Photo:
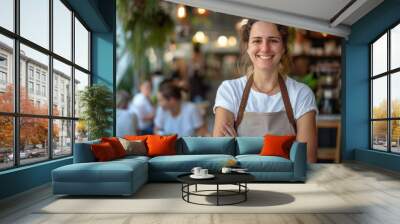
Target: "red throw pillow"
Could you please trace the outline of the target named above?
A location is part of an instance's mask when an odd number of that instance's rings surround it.
[[[113,137],[103,137],[101,140],[101,142],[109,142],[112,147],[114,151],[117,158],[125,157],[126,156],[126,152],[123,146],[118,139],[119,138]]]
[[[283,157],[289,159],[290,157],[290,149],[292,145],[296,138],[296,136],[283,136],[265,135],[264,138],[264,144],[262,149],[260,153],[260,155],[265,156],[278,156]]]
[[[113,151],[112,145],[108,142],[104,142],[97,144],[93,144],[91,145],[91,149],[97,161],[109,161],[117,158],[117,157],[114,150]]]
[[[147,139],[148,155],[152,157],[156,156],[165,155],[175,155],[176,153],[176,145],[177,135],[170,136],[150,135],[149,135]]]

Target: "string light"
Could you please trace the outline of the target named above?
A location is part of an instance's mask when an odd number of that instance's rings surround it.
[[[232,47],[235,46],[236,46],[237,42],[237,41],[236,37],[232,36],[231,35],[228,39],[228,45]]]
[[[228,38],[226,36],[222,35],[218,37],[217,42],[218,46],[221,47],[226,47],[228,44]]]
[[[193,41],[194,42],[195,42],[203,44],[208,42],[208,37],[203,33],[205,32],[199,31],[197,32],[196,32],[192,39]]]

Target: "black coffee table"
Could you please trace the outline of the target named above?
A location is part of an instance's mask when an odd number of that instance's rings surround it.
[[[190,203],[202,205],[216,205],[214,204],[207,204],[197,203],[190,200],[190,196],[193,196],[216,197],[217,206],[238,204],[247,200],[247,193],[249,190],[246,184],[255,180],[255,178],[253,175],[246,173],[231,173],[225,174],[219,173],[213,174],[215,177],[211,179],[194,179],[190,177],[191,173],[186,174],[178,175],[177,180],[183,184],[181,189],[182,193],[182,199],[187,202]],[[229,203],[220,203],[221,197],[231,197],[234,196],[241,196],[240,200]],[[196,186],[200,184],[201,185],[216,185],[216,190],[198,190]],[[238,186],[238,190],[226,190],[220,189],[220,185],[234,185]],[[190,191],[190,186],[195,185],[195,191]],[[214,192],[217,194],[204,194],[209,192]]]

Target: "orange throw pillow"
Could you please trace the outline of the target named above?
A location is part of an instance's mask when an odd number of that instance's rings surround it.
[[[264,143],[260,155],[265,156],[278,156],[283,157],[289,159],[290,157],[290,149],[293,143],[296,139],[296,136],[283,136],[265,135],[264,138]]]
[[[109,161],[117,158],[117,157],[114,150],[113,149],[111,144],[107,142],[103,142],[98,144],[93,144],[91,145],[91,149],[97,161],[101,161],[99,162],[105,161]]]
[[[114,137],[103,137],[101,140],[101,142],[109,142],[112,147],[114,151],[117,158],[125,157],[126,156],[126,152],[123,146],[120,142],[118,138]]]
[[[167,155],[175,155],[176,153],[176,145],[177,135],[170,136],[150,135],[149,135],[147,139],[148,155],[152,157],[156,156]]]

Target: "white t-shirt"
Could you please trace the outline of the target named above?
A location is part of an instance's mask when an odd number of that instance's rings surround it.
[[[133,113],[127,110],[117,109],[116,112],[116,136],[118,137],[122,137],[126,135],[136,135],[137,123],[138,123],[137,116]]]
[[[213,110],[215,111],[217,107],[221,107],[232,112],[236,119],[241,99],[247,80],[247,76],[244,76],[239,78],[222,82],[217,91],[215,103]],[[318,112],[314,95],[311,89],[305,84],[298,82],[288,76],[285,82],[287,87],[288,93],[293,110],[294,116],[296,120],[306,113],[312,110]],[[251,89],[249,95],[245,112],[277,112],[285,110],[283,100],[280,92],[271,96]]]
[[[149,99],[141,93],[137,93],[139,94],[136,94],[129,107],[129,111],[134,113],[137,115],[138,119],[138,125],[139,129],[143,130],[151,126],[152,125],[152,121],[146,121],[145,122],[144,117],[149,114],[154,113],[155,110],[151,103]]]
[[[187,102],[182,102],[180,114],[174,118],[169,111],[164,110],[158,106],[155,119],[155,126],[161,129],[160,134],[176,134],[180,137],[187,136],[195,136],[195,130],[199,128],[203,125],[203,121],[199,111],[193,103]]]

